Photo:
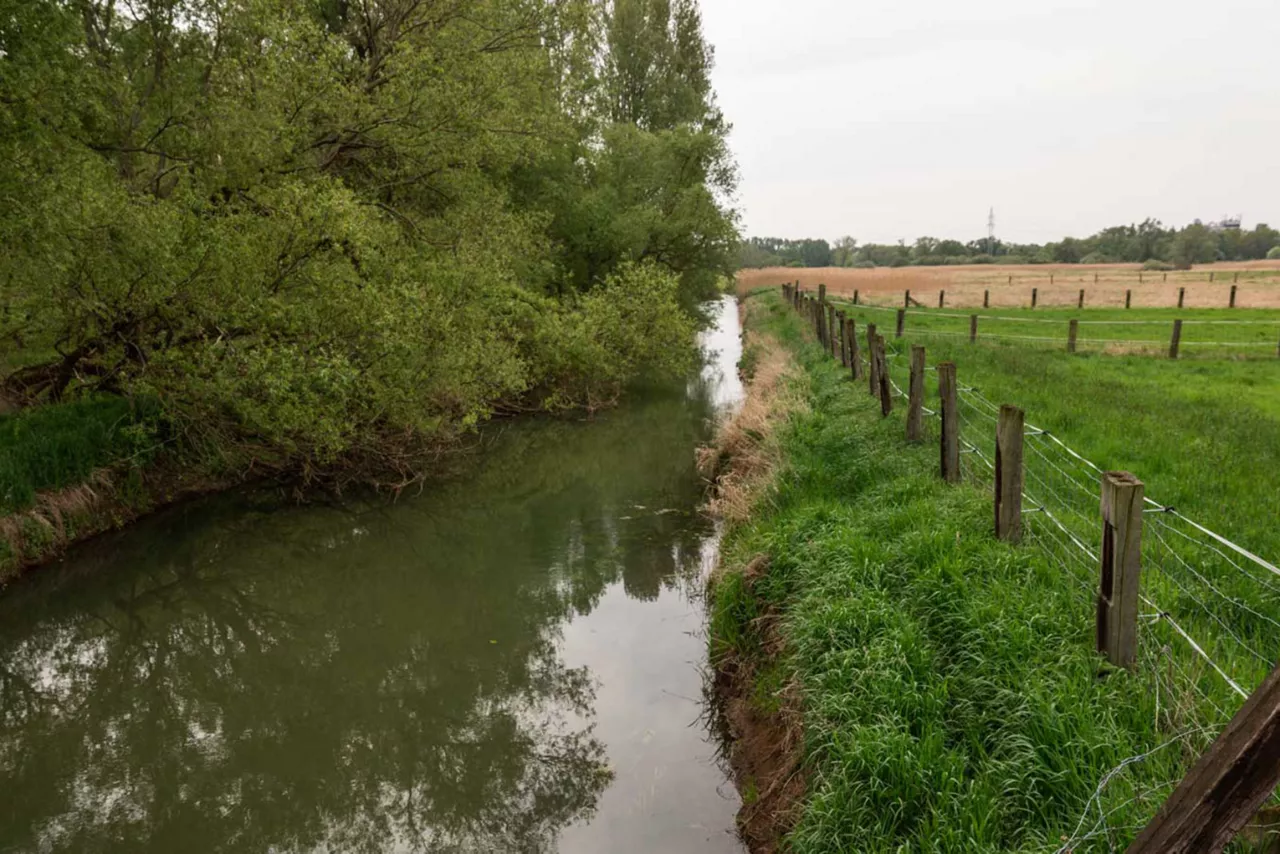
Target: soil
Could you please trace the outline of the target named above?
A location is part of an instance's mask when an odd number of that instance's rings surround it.
[[[761,619],[758,628],[763,639],[760,663],[730,653],[716,662],[715,685],[730,735],[729,760],[743,803],[737,818],[739,833],[751,854],[772,854],[781,850],[782,842],[795,823],[799,804],[807,789],[803,765],[803,737],[798,690],[790,684],[783,691],[776,711],[764,710],[754,701],[757,665],[774,659],[781,653],[782,641],[776,629],[776,616],[770,615]],[[767,558],[759,555],[742,571],[749,584],[767,568]]]

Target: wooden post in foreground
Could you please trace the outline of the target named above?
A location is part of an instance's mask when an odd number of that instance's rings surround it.
[[[829,345],[829,330],[827,329],[826,314],[827,305],[825,284],[819,284],[818,311],[818,336],[819,340],[825,347]]]
[[[969,334],[969,340],[971,344],[976,342],[978,326],[978,315],[974,314],[970,315]]]
[[[914,345],[911,351],[911,361],[909,385],[909,400],[906,424],[906,434],[908,441],[918,442],[924,440],[923,415],[924,385],[926,362],[926,352],[924,346]]]
[[[896,325],[895,338],[902,338],[904,333],[905,317],[905,309],[898,309],[896,315]]]
[[[1229,306],[1231,308],[1235,308],[1236,304],[1237,286],[1233,284],[1230,289]]]
[[[838,332],[837,337],[839,348],[839,357],[842,367],[848,367],[848,355],[846,334],[847,330],[847,322],[843,311],[836,311]]]
[[[1069,325],[1067,349],[1069,353],[1076,353],[1076,346],[1078,330],[1078,320],[1073,318],[1069,321]]]
[[[1031,302],[1031,308],[1035,308],[1037,304],[1038,292],[1038,288],[1033,287],[1032,291]]]
[[[867,349],[868,371],[869,393],[874,397],[878,392],[878,369],[875,356],[876,351],[875,342],[878,336],[876,325],[872,323],[867,323]]]
[[[886,346],[884,337],[877,335],[876,340],[876,358],[878,362],[878,389],[881,407],[882,417],[886,417],[892,412],[892,402],[890,381],[885,353]]]
[[[839,358],[839,349],[840,344],[838,335],[837,318],[837,310],[829,303],[827,312],[828,328],[828,332],[830,340],[829,350],[833,359]]]
[[[1173,328],[1169,352],[1169,358],[1174,360],[1178,358],[1182,321],[1181,319],[1174,319]]]
[[[1178,302],[1177,306],[1179,309],[1183,308],[1184,302],[1185,291],[1185,287],[1180,287],[1178,293]]]
[[[1000,409],[997,429],[995,459],[995,531],[997,538],[1015,543],[1021,542],[1022,533],[1021,505],[1023,486],[1023,449],[1024,411],[1014,406],[1004,403]]]
[[[956,365],[951,362],[942,362],[937,367],[940,400],[941,428],[941,460],[940,473],[943,480],[949,483],[958,483],[960,478],[958,390],[956,379]]]
[[[1142,517],[1144,485],[1135,476],[1127,472],[1105,472],[1101,482],[1101,511],[1103,526],[1100,554],[1100,586],[1097,600],[1096,641],[1097,650],[1116,666],[1132,669],[1135,660],[1141,560]]]

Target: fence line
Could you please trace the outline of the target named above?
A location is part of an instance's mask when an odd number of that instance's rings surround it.
[[[1103,796],[1124,771],[1172,744],[1215,735],[1242,717],[1241,705],[1259,685],[1275,687],[1280,671],[1271,671],[1280,654],[1280,567],[1145,494],[1136,508],[1141,565],[1136,598],[1149,612],[1127,614],[1136,624],[1137,658],[1129,657],[1138,677],[1151,680],[1155,688],[1156,734],[1176,729],[1150,751],[1129,758],[1103,776],[1070,838],[1065,838],[1061,851],[1103,834],[1136,829],[1111,827],[1108,819],[1134,800],[1104,808]],[[1074,583],[1070,588],[1097,593],[1100,566],[1105,590],[1109,562],[1118,559],[1088,545],[1088,541],[1108,543],[1111,536],[1101,524],[1098,482],[1116,477],[1048,430],[1021,421],[1021,413],[1015,414],[1022,428],[1016,452],[1018,478],[1023,482],[1018,510],[1024,540],[1037,547]],[[984,483],[997,480],[996,427],[1004,422],[1002,408],[972,385],[955,388],[960,451],[971,461],[960,468]],[[821,314],[792,289],[789,293],[798,310],[807,310],[821,336]],[[889,376],[890,393],[908,399],[907,393]],[[1174,726],[1189,716],[1199,724],[1194,730]],[[1160,791],[1177,783],[1179,796],[1188,783],[1175,781],[1157,787]],[[1081,832],[1096,808],[1097,818],[1088,831]],[[886,347],[885,372],[890,351],[897,358],[898,350]],[[1098,601],[1101,648],[1102,597]]]

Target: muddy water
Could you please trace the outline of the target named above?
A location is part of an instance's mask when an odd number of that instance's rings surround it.
[[[705,720],[702,580],[715,551],[715,531],[695,512],[702,493],[692,454],[717,415],[738,400],[736,309],[726,300],[707,342],[714,354],[700,378],[684,388],[656,391],[590,422],[528,421],[497,430],[465,475],[396,502],[352,499],[301,508],[267,493],[224,496],[175,508],[116,536],[92,541],[64,562],[14,585],[0,599],[0,851],[309,852],[385,851],[736,852],[732,818],[738,805]]]

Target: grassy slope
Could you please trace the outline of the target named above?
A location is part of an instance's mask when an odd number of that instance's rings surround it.
[[[1119,674],[1099,680],[1100,663],[1093,651],[1092,602],[1033,548],[1011,548],[991,538],[989,497],[972,486],[947,487],[935,478],[936,450],[932,443],[912,448],[903,441],[900,413],[881,421],[872,400],[801,334],[801,322],[771,293],[754,297],[770,306],[764,326],[795,350],[806,371],[811,412],[797,416],[782,436],[788,460],[776,494],[751,522],[731,529],[725,546],[725,566],[741,566],[759,552],[772,558],[766,574],[751,585],[732,571],[715,588],[712,623],[713,654],[758,655],[757,616],[778,613],[787,647],[781,660],[764,667],[755,702],[767,707],[779,683],[793,677],[801,687],[810,788],[790,844],[796,852],[1053,850],[1076,826],[1100,778],[1121,760],[1160,744],[1152,693],[1143,679]],[[1142,824],[1167,790],[1124,806],[1136,790],[1177,778],[1185,757],[1170,749],[1132,768],[1103,793],[1112,828]],[[1102,839],[1075,848],[1105,850]]]

